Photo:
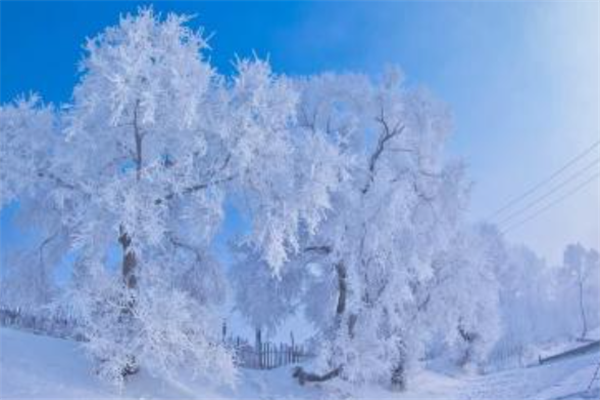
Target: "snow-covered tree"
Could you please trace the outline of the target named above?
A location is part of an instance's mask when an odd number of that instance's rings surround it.
[[[61,192],[49,190],[53,187],[64,188],[67,184],[54,175],[52,183],[45,181],[51,161],[53,150],[60,140],[58,120],[53,106],[44,104],[36,94],[25,97],[19,97],[13,104],[0,108],[0,130],[2,134],[0,142],[0,206],[13,203],[18,199],[18,211],[15,216],[15,223],[24,228],[22,232],[28,247],[3,255],[7,270],[2,283],[0,298],[3,304],[15,307],[36,308],[47,304],[54,298],[56,291],[53,275],[62,255],[69,248],[68,233],[63,225],[56,201]],[[35,186],[30,184],[36,182]]]
[[[276,273],[289,256],[298,250],[299,235],[313,233],[331,206],[330,194],[336,189],[345,170],[345,159],[327,138],[298,130],[295,121],[299,93],[286,78],[274,75],[266,62],[239,60],[236,74],[231,79],[218,75],[204,57],[207,45],[200,33],[187,28],[188,17],[169,14],[164,18],[145,8],[135,15],[121,16],[120,23],[87,41],[80,82],[74,90],[72,103],[59,108],[45,107],[34,98],[1,107],[2,163],[2,205],[31,198],[56,212],[42,216],[39,225],[57,229],[64,239],[58,255],[71,254],[74,260],[73,279],[62,301],[81,319],[86,348],[99,362],[99,373],[117,385],[141,366],[158,375],[173,374],[178,367],[192,365],[199,374],[210,375],[212,381],[231,381],[234,375],[233,357],[220,343],[214,308],[223,297],[224,278],[211,246],[224,215],[224,200],[231,197],[252,219],[252,229],[246,239]]]
[[[421,338],[424,325],[418,322],[421,302],[427,295],[425,290],[435,278],[434,261],[440,252],[452,245],[452,240],[460,226],[461,211],[465,205],[467,186],[464,181],[463,167],[457,163],[445,163],[443,154],[444,140],[450,129],[448,110],[424,90],[406,88],[398,71],[391,69],[377,83],[361,75],[337,75],[329,74],[301,80],[297,84],[302,90],[299,121],[305,130],[324,133],[336,140],[340,149],[352,158],[351,179],[344,181],[342,190],[334,196],[334,210],[317,234],[308,238],[296,262],[320,265],[322,271],[315,290],[308,289],[309,296],[317,307],[308,304],[309,316],[320,326],[322,346],[321,353],[323,375],[309,373],[300,369],[295,373],[301,382],[327,379],[340,376],[353,382],[379,382],[403,388],[410,363],[421,353],[423,345]]]
[[[600,294],[600,258],[598,252],[593,249],[586,250],[581,244],[569,244],[564,251],[564,262],[559,274],[560,283],[559,284],[562,290],[563,299],[567,299],[570,306],[569,308],[576,312],[568,314],[578,316],[580,327],[579,338],[585,339],[591,327],[597,326],[600,319],[600,308],[598,304],[598,297]]]
[[[502,358],[513,357],[515,361],[522,365],[537,359],[539,346],[546,343],[579,338],[587,331],[597,326],[600,322],[600,314],[598,301],[600,270],[597,259],[597,251],[592,249],[588,250],[579,245],[570,245],[565,249],[563,266],[550,265],[527,246],[505,243],[499,247],[500,261],[495,268],[499,287],[499,300],[501,335],[488,362],[493,364],[495,355]]]
[[[499,283],[497,277],[497,271],[504,261],[504,243],[495,227],[486,224],[473,227],[466,227],[457,233],[450,246],[439,254],[433,261],[434,277],[423,290],[419,316],[421,323],[426,326],[425,331],[432,335],[432,339],[442,341],[447,352],[455,356],[459,365],[482,367],[490,350],[500,335]]]
[[[536,344],[548,340],[556,334],[556,325],[552,322],[561,317],[557,313],[553,299],[554,271],[539,257],[530,249],[522,245],[511,245],[505,244],[505,261],[498,266],[497,275],[501,284],[499,296],[501,317],[503,328],[503,335],[498,345],[514,349],[519,349],[519,358],[527,357],[528,348]]]

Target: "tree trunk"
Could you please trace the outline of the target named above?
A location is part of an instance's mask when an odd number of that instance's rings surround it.
[[[119,241],[122,247],[123,256],[122,261],[122,277],[123,281],[127,288],[131,289],[135,289],[137,285],[137,280],[135,274],[135,270],[137,265],[137,261],[136,257],[135,252],[130,249],[131,243],[131,238],[123,228],[121,228],[121,233],[119,239]]]
[[[459,325],[458,330],[461,337],[465,342],[467,344],[467,348],[463,357],[459,362],[459,366],[463,367],[470,363],[470,362],[474,361],[474,352],[473,347],[475,343],[479,338],[479,335],[476,333],[470,332],[464,329],[463,326]]]
[[[260,328],[256,328],[255,335],[255,349],[258,359],[258,365],[259,369],[263,369],[264,368],[263,355],[263,350],[262,333]]]
[[[588,328],[587,327],[587,320],[585,312],[583,295],[584,295],[583,287],[583,283],[581,280],[579,283],[579,303],[580,311],[582,322],[582,328],[581,339],[585,339],[587,332]]]
[[[123,330],[121,339],[126,342],[131,340],[131,337],[135,334],[133,323],[135,304],[135,299],[132,295],[138,284],[136,275],[137,273],[138,261],[135,252],[131,247],[132,243],[132,238],[122,224],[119,229],[119,236],[118,240],[122,249],[122,264],[121,269],[122,279],[126,289],[126,297],[121,312],[119,320],[121,322]],[[133,159],[136,169],[136,181],[139,182],[141,178],[143,159],[142,147],[143,135],[138,122],[138,114],[141,100],[137,99],[133,109],[133,134],[135,149]],[[139,368],[135,354],[126,354],[127,361],[122,368],[121,375],[124,377],[137,373]]]
[[[395,391],[402,391],[406,389],[406,381],[407,359],[406,343],[402,340],[400,340],[396,343],[398,355],[397,356],[398,358],[391,372],[390,385],[391,383],[391,389]]]
[[[336,310],[336,323],[337,325],[341,324],[341,320],[346,309],[348,284],[347,286],[347,271],[344,263],[340,261],[335,266],[338,282],[338,300]]]
[[[338,286],[338,299],[336,309],[334,328],[335,330],[339,330],[341,328],[345,311],[346,311],[348,286],[347,281],[347,270],[344,263],[341,261],[334,266],[337,274]],[[307,382],[323,382],[339,376],[342,370],[343,366],[341,365],[324,374],[318,374],[304,371],[303,367],[296,367],[293,373],[293,377],[297,379],[300,384],[303,385]],[[354,324],[350,323],[349,328],[350,332]]]
[[[341,372],[342,368],[340,367],[336,368],[328,373],[321,375],[304,371],[303,367],[296,367],[293,373],[293,377],[297,379],[300,384],[303,385],[307,382],[323,382],[334,378],[338,376]]]
[[[131,238],[121,226],[119,240],[121,245],[123,254],[122,263],[122,276],[123,282],[128,290],[134,290],[137,286],[136,270],[137,264],[137,259],[134,251],[130,249],[131,243]],[[121,320],[123,324],[124,334],[123,340],[129,340],[131,326],[129,326],[133,317],[135,302],[133,299],[128,297],[121,311]],[[120,373],[125,377],[137,373],[139,369],[136,358],[134,354],[128,354],[127,362]]]
[[[403,391],[406,387],[405,371],[404,360],[398,362],[392,371],[391,382],[392,389],[396,391]]]

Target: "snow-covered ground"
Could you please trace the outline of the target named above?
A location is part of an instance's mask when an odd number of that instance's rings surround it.
[[[599,353],[595,352],[553,363],[529,368],[510,370],[483,376],[473,376],[465,375],[451,376],[437,372],[423,371],[413,377],[409,391],[402,393],[394,393],[379,389],[365,388],[358,390],[337,383],[330,383],[322,386],[300,387],[290,379],[290,367],[267,372],[261,371],[242,370],[237,389],[221,388],[198,382],[185,384],[161,381],[141,373],[133,378],[121,394],[97,380],[92,372],[92,365],[82,354],[75,343],[70,341],[44,337],[0,327],[0,398],[60,399],[125,398],[129,399],[170,398],[229,399],[364,398],[400,399],[560,399],[598,398],[600,393],[598,379],[589,393],[585,391],[600,359]]]

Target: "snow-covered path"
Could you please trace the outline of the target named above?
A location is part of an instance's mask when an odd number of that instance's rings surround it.
[[[598,352],[592,353],[550,364],[521,369],[515,369],[470,379],[465,384],[461,391],[463,395],[458,398],[471,399],[494,399],[498,400],[527,399],[554,399],[567,397],[585,391],[594,373],[597,364],[600,360]]]
[[[594,381],[593,390],[585,392],[589,383],[600,360],[600,352],[591,353],[550,364],[525,368],[508,370],[487,375],[452,377],[426,371],[420,373],[413,381],[409,390],[405,393],[397,394],[381,391],[375,393],[371,390],[359,393],[359,397],[370,398],[417,400],[429,399],[434,400],[538,400],[561,399],[585,399],[589,398],[598,399],[600,393],[598,380]]]
[[[528,399],[532,400],[598,398],[600,393],[598,380],[590,394],[584,392],[600,359],[598,351],[546,365],[500,372],[483,376],[469,376],[451,377],[427,371],[418,374],[411,383],[411,389],[403,393],[394,393],[380,389],[367,388],[355,391],[347,387],[331,385],[320,387],[301,388],[289,378],[289,369],[284,368],[268,372],[243,370],[239,385],[235,390],[211,387],[206,384],[191,383],[187,386],[159,381],[143,374],[136,376],[123,393],[119,393],[97,380],[91,372],[91,364],[81,353],[73,342],[34,335],[0,327],[0,399],[22,398],[37,399],[145,398],[255,399],[342,398],[414,399],[442,399],[479,400]]]

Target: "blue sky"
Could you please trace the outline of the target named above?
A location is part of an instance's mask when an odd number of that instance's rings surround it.
[[[198,14],[193,24],[204,26],[207,33],[212,33],[210,58],[222,72],[230,72],[233,54],[250,55],[254,49],[261,56],[269,55],[275,71],[290,74],[310,74],[328,70],[379,73],[386,64],[397,64],[404,69],[410,84],[426,86],[448,103],[454,112],[455,132],[450,142],[451,156],[466,159],[474,184],[471,217],[475,219],[486,217],[513,196],[522,192],[549,174],[600,137],[599,114],[599,2],[434,2],[370,3],[252,2],[45,2],[1,2],[0,7],[0,102],[8,102],[18,94],[32,90],[40,93],[47,102],[66,102],[77,79],[77,65],[84,39],[117,22],[119,13],[134,11],[140,4],[153,4],[156,10]],[[558,262],[564,245],[578,240],[589,246],[599,247],[600,233],[599,188],[597,180],[580,192],[507,235],[510,240],[525,242],[553,262]],[[2,212],[3,248],[10,245],[12,228],[8,212]]]

